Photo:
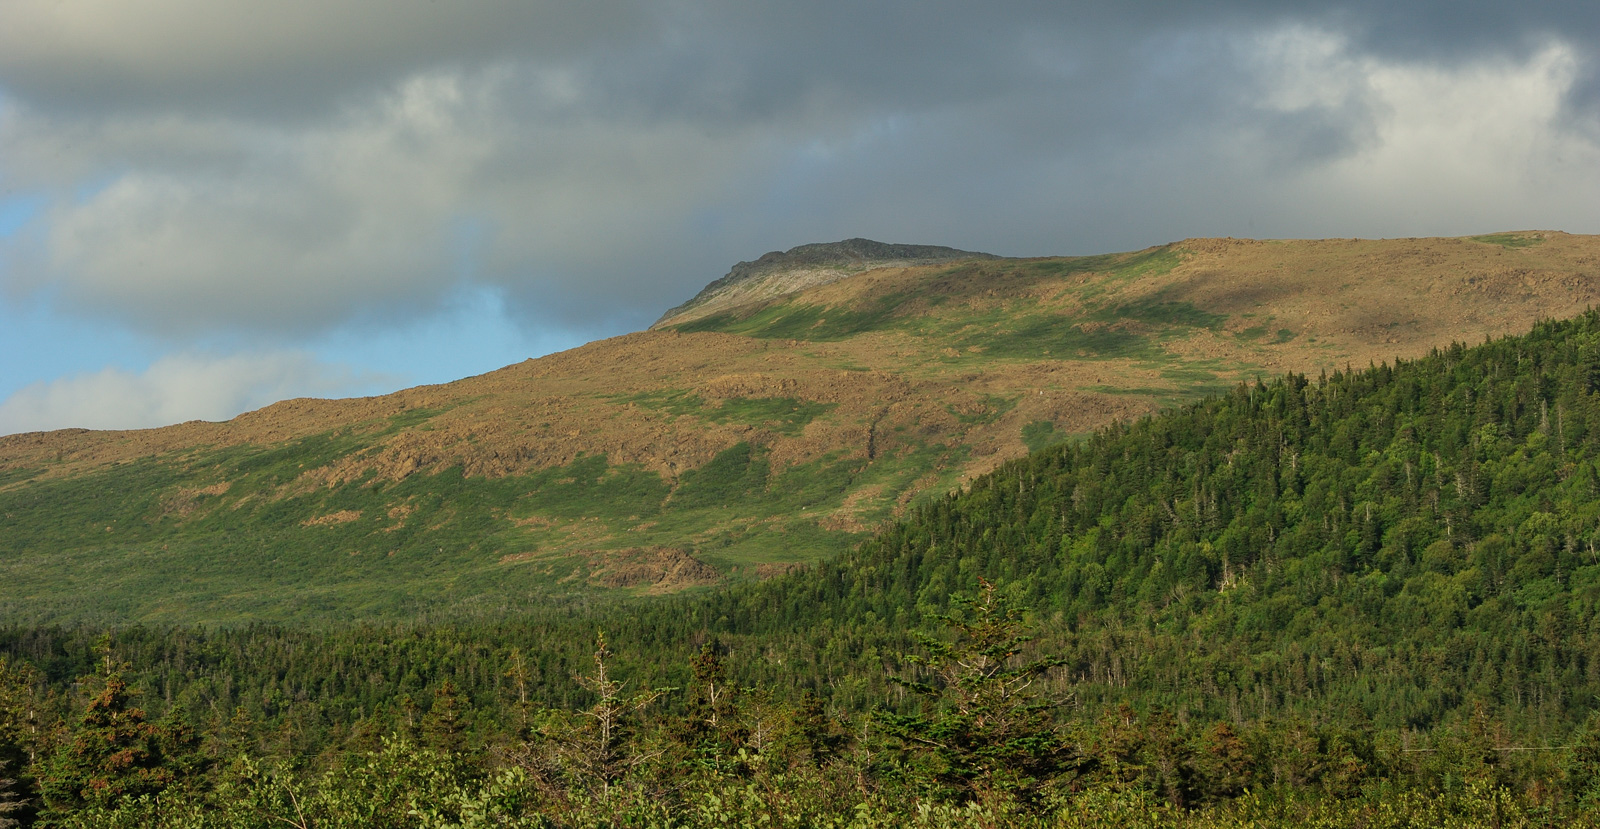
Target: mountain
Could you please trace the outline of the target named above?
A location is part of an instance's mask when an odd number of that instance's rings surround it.
[[[702,305],[642,331],[451,383],[366,399],[286,401],[229,421],[128,432],[52,432],[0,437],[0,615],[8,619],[126,621],[397,618],[422,612],[491,613],[564,594],[649,594],[770,575],[847,550],[884,522],[1024,453],[1260,377],[1420,356],[1436,346],[1525,330],[1538,319],[1576,314],[1600,300],[1600,239],[1549,232],[1522,232],[1456,239],[1277,241],[1194,239],[1137,252],[1088,257],[1002,259],[953,251],[849,242],[765,258],[702,292]],[[831,282],[808,282],[818,265],[860,270]],[[760,298],[734,305],[731,290],[760,284]]]
[[[840,280],[869,269],[935,264],[961,260],[996,259],[1000,257],[939,246],[888,244],[860,238],[854,238],[835,243],[818,243],[799,246],[784,252],[770,252],[754,261],[737,263],[727,275],[713,282],[688,301],[667,311],[650,329],[655,330],[696,320],[740,305],[771,299]]]

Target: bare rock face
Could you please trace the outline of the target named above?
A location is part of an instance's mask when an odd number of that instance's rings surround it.
[[[756,260],[738,263],[723,277],[709,284],[690,300],[666,312],[651,328],[656,329],[693,321],[739,305],[769,299],[840,280],[866,270],[889,267],[906,267],[976,259],[998,259],[993,255],[940,246],[891,244],[860,238],[852,238],[840,242],[807,244],[782,252],[769,252]]]

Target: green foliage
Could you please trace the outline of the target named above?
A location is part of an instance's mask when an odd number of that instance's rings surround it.
[[[422,742],[428,747],[447,755],[459,754],[467,751],[466,728],[466,719],[470,714],[463,710],[464,706],[453,681],[445,680],[435,691],[433,701],[422,721],[421,728]]]
[[[1546,241],[1543,236],[1535,234],[1513,233],[1503,233],[1501,234],[1491,234],[1471,237],[1472,240],[1481,243],[1500,246],[1508,249],[1512,249],[1536,246]]]
[[[1049,669],[1028,654],[1027,630],[1003,597],[1011,588],[986,587],[976,600],[958,600],[948,637],[928,638],[924,657],[903,656],[903,664],[927,671],[912,682],[931,705],[913,714],[883,718],[906,727],[886,744],[871,719],[841,726],[813,694],[790,706],[765,690],[737,689],[728,679],[738,669],[768,662],[756,652],[710,645],[678,662],[691,678],[688,689],[630,692],[611,666],[610,647],[601,640],[578,682],[587,695],[536,715],[526,730],[509,717],[470,719],[474,743],[494,744],[488,752],[430,748],[403,737],[367,738],[384,720],[375,710],[343,736],[288,751],[245,748],[213,768],[189,764],[162,791],[54,810],[51,826],[222,829],[283,825],[336,827],[647,826],[1102,826],[1242,827],[1264,825],[1359,826],[1470,826],[1498,817],[1506,825],[1580,824],[1595,814],[1562,768],[1577,769],[1583,761],[1538,753],[1500,754],[1505,727],[1482,712],[1467,724],[1435,731],[1377,734],[1348,724],[1265,720],[1242,726],[1120,706],[1097,721],[1079,715],[1067,726],[1048,715]],[[233,722],[258,735],[237,745],[267,742],[287,724]],[[322,634],[328,651],[348,647],[337,634]]]
[[[51,713],[48,702],[41,698],[38,688],[43,682],[37,671],[27,664],[0,657],[0,768],[18,769],[45,747],[48,719]]]
[[[118,674],[110,674],[85,708],[80,724],[72,738],[58,749],[40,780],[45,803],[51,812],[68,813],[88,807],[113,809],[126,800],[158,794],[193,772],[201,760],[197,757],[198,741],[180,722],[147,723],[143,709],[132,707],[129,690]]]
[[[1053,422],[1040,420],[1042,421],[1033,421],[1024,425],[1021,431],[1021,439],[1030,452],[1038,451],[1060,440],[1056,434]]]
[[[0,627],[0,649],[37,673],[0,666],[0,744],[21,797],[40,779],[56,826],[968,826],[1588,826],[1600,818],[1600,556],[1600,311],[1472,348],[1454,346],[1411,363],[1238,385],[1217,398],[1044,449],[948,496],[928,499],[851,554],[763,582],[646,604],[547,599],[489,609],[470,622],[335,628]],[[796,498],[823,497],[847,477],[904,473],[832,458],[792,481],[746,445],[659,497],[653,519],[670,524],[692,509],[769,521]],[[586,487],[647,494],[602,460],[582,459],[561,478],[482,483],[458,477],[410,485],[420,514],[456,521],[467,545],[493,536],[497,511],[536,491],[562,509]],[[108,683],[69,713],[38,686],[62,689],[112,653],[167,718],[158,725],[129,704],[131,688]],[[275,509],[287,525],[334,508],[370,510],[357,492],[319,492]],[[609,642],[584,648],[598,622],[633,660],[626,684],[608,663]],[[183,724],[200,730],[213,764],[199,761]],[[916,640],[908,631],[943,620],[947,635]],[[72,522],[93,514],[93,504],[65,501]],[[977,599],[951,599],[987,579]],[[404,700],[434,700],[425,715]]]
[[[1564,769],[1570,789],[1578,801],[1592,808],[1600,808],[1600,712],[1591,713],[1582,726],[1574,735],[1571,741],[1573,745]]]
[[[1039,688],[1046,672],[1057,664],[1052,658],[1018,661],[1030,638],[1024,631],[1021,615],[987,582],[977,598],[957,597],[958,611],[938,617],[949,627],[953,642],[927,635],[918,636],[928,655],[906,657],[922,677],[898,680],[928,702],[924,711],[913,715],[882,714],[886,730],[913,754],[926,755],[933,782],[971,799],[996,791],[1032,797],[1045,780],[1060,773],[1071,760],[1065,739],[1056,731],[1053,712],[1063,701],[1046,698]]]
[[[882,328],[891,322],[900,306],[911,299],[910,295],[895,294],[881,297],[857,308],[841,308],[785,303],[772,304],[747,315],[741,311],[724,312],[674,326],[679,332],[717,331],[770,339],[795,339],[811,341],[834,341]]]
[[[543,772],[547,783],[559,784],[564,776],[580,787],[587,795],[609,799],[627,777],[639,771],[650,758],[649,752],[637,748],[636,738],[641,714],[670,689],[647,689],[625,695],[627,683],[614,677],[611,663],[612,655],[603,634],[597,636],[593,672],[577,678],[577,683],[594,697],[593,705],[574,716],[557,711],[547,712],[536,734],[539,743],[549,750],[542,763],[534,752],[523,755],[522,764]]]
[[[16,816],[18,812],[25,808],[27,804],[19,790],[18,781],[14,778],[10,778],[3,776],[11,769],[11,764],[4,762],[0,762],[0,829],[12,829],[21,823]]]
[[[1130,320],[1153,326],[1168,327],[1177,326],[1210,329],[1216,329],[1227,319],[1226,315],[1206,312],[1187,302],[1162,300],[1158,298],[1148,298],[1121,304],[1098,311],[1091,315],[1091,319],[1107,322]]]
[[[709,506],[727,506],[752,497],[757,501],[767,487],[770,466],[764,455],[755,451],[749,443],[742,442],[721,452],[705,465],[682,475],[677,489],[673,495],[673,506],[686,509]]]
[[[853,554],[752,594],[708,598],[724,632],[774,636],[805,619],[861,620],[849,635],[887,645],[943,604],[945,594],[979,576],[1004,580],[1045,619],[1040,644],[1067,659],[1084,705],[1106,707],[1134,688],[1141,699],[1214,719],[1355,711],[1383,728],[1433,728],[1461,719],[1475,698],[1537,734],[1558,734],[1582,721],[1600,700],[1587,642],[1600,623],[1600,567],[1591,553],[1600,525],[1600,317],[1591,314],[1474,348],[1452,347],[1415,363],[1237,386],[1226,395],[1167,415],[1111,428],[1082,443],[1057,445],[974,482],[967,493],[926,504]],[[780,591],[805,595],[805,603],[790,605]]]
[[[34,813],[33,792],[37,784],[30,763],[40,755],[48,752],[51,735],[50,722],[54,714],[50,701],[39,692],[44,679],[29,665],[0,657],[0,829],[30,820]]]

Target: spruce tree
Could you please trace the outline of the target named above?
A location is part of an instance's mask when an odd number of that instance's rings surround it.
[[[940,616],[953,635],[949,641],[926,634],[917,635],[928,655],[907,654],[906,661],[921,668],[922,678],[902,678],[896,681],[923,698],[923,711],[909,715],[880,713],[886,732],[923,761],[922,767],[936,785],[965,800],[1002,791],[1028,798],[1044,782],[1069,767],[1073,755],[1055,723],[1054,710],[1065,701],[1050,697],[1043,688],[1046,671],[1060,663],[1054,659],[1020,659],[1030,638],[1020,612],[1009,604],[992,583],[983,582],[978,597],[952,597],[956,611]]]
[[[185,727],[148,722],[144,710],[134,706],[132,693],[118,673],[106,677],[99,692],[90,699],[77,728],[52,757],[40,782],[47,809],[63,814],[89,806],[114,807],[127,798],[159,793],[196,770],[197,740]]]
[[[446,754],[458,755],[464,753],[467,747],[465,736],[466,726],[463,721],[465,712],[454,682],[447,679],[436,691],[432,705],[422,720],[421,730],[424,744],[428,747]]]
[[[25,805],[16,779],[2,776],[8,771],[8,764],[0,760],[0,829],[10,829],[19,825],[18,821],[15,816]]]

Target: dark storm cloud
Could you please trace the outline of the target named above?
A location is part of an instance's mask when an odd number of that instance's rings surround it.
[[[287,0],[269,5],[193,0],[94,3],[15,0],[0,8],[0,188],[46,194],[49,205],[29,232],[0,247],[11,264],[0,276],[16,296],[51,290],[68,307],[169,333],[232,327],[302,333],[374,314],[425,314],[465,283],[494,286],[532,320],[602,332],[644,323],[738,261],[795,244],[859,235],[1031,255],[1138,247],[1188,235],[1325,235],[1475,232],[1501,221],[1580,226],[1600,119],[1600,21],[1588,3],[1356,2],[1323,5],[1255,0],[1219,3],[647,2],[524,3],[517,0]],[[1435,105],[1468,88],[1453,111]],[[1530,158],[1511,170],[1495,159]]]
[[[559,3],[516,0],[342,0],[285,0],[271,4],[195,0],[101,3],[16,0],[0,13],[0,83],[13,94],[35,102],[100,110],[130,107],[265,112],[310,108],[383,87],[420,68],[528,61],[538,65],[574,65],[614,77],[607,87],[641,108],[707,116],[762,117],[821,90],[848,104],[928,106],[1052,83],[1027,57],[1029,43],[1059,50],[1081,62],[1083,78],[1139,70],[1139,44],[1178,33],[1270,28],[1295,20],[1340,31],[1361,51],[1401,60],[1464,60],[1496,51],[1525,52],[1551,36],[1568,39],[1592,54],[1600,26],[1591,3],[1357,2],[1318,5],[1270,0],[1202,3],[1160,2],[1087,3],[853,2],[753,3],[724,0],[662,3],[622,0]]]
[[[102,112],[146,109],[230,113],[276,117],[323,113],[337,103],[377,91],[418,70],[443,65],[468,65],[533,56],[544,61],[578,58],[610,43],[636,39],[651,26],[646,3],[635,0],[587,0],[577,3],[518,0],[277,0],[269,4],[236,0],[135,0],[131,2],[66,2],[13,0],[0,13],[0,87],[37,105]]]

